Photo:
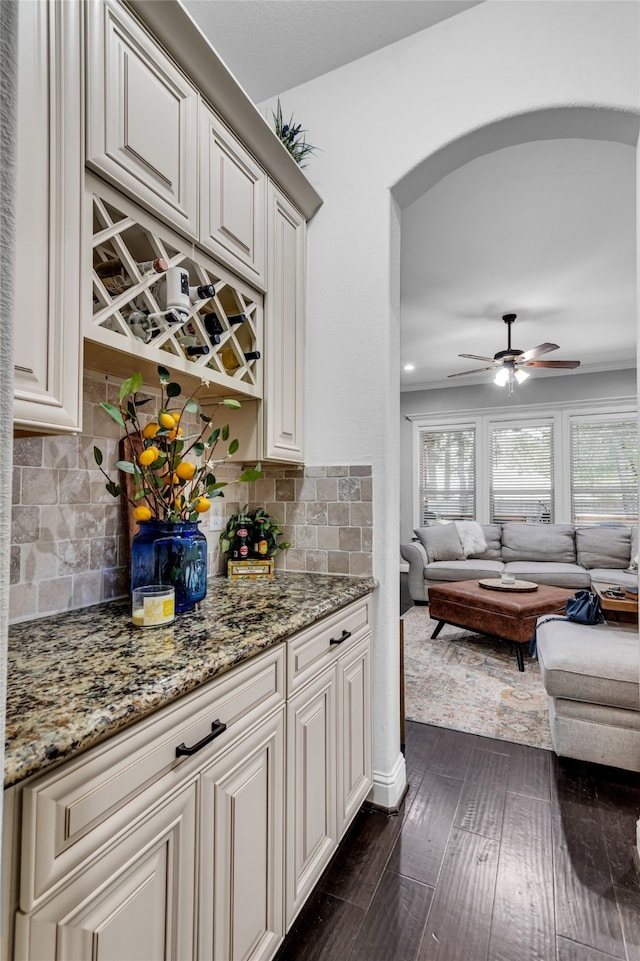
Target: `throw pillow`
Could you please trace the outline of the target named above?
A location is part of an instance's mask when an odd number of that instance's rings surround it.
[[[453,522],[440,526],[435,526],[415,529],[414,532],[425,548],[429,562],[453,560],[464,560],[464,554],[456,526]]]
[[[470,555],[483,554],[487,549],[487,542],[482,528],[480,524],[474,521],[454,521],[459,536],[465,558]]]

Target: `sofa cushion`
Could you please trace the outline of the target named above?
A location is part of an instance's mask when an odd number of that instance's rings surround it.
[[[444,525],[438,525],[415,529],[416,535],[425,548],[429,562],[437,561],[464,560],[464,555],[460,539],[455,523],[449,523]]]
[[[485,524],[481,526],[487,545],[485,550],[477,553],[473,552],[468,555],[470,558],[477,559],[500,561],[502,560],[501,546],[501,525],[497,524]]]
[[[543,524],[507,523],[502,526],[502,558],[505,562],[514,561],[545,561],[563,563],[576,563],[574,526],[566,524]]]
[[[474,521],[459,521],[454,521],[462,545],[463,553],[465,557],[482,554],[487,548],[487,542],[481,525]]]
[[[442,582],[448,582],[469,580],[500,576],[504,566],[501,561],[497,561],[477,559],[462,561],[435,562],[427,565],[424,570],[425,581]]]
[[[577,527],[576,532],[576,548],[578,564],[588,569],[598,568],[619,569],[625,570],[629,567],[631,555],[631,533],[630,528],[614,526],[596,526],[592,527]]]
[[[549,696],[638,711],[640,703],[640,656],[637,632],[607,625],[583,625],[565,621],[547,621],[541,618],[537,630],[537,647],[543,683]]]
[[[629,573],[628,570],[595,568],[589,571],[592,583],[620,586],[627,588],[638,588],[638,573]]]
[[[589,588],[591,584],[590,573],[583,568],[576,564],[552,562],[521,561],[507,562],[504,566],[505,572],[512,573],[519,580],[527,580],[538,584],[575,589]]]

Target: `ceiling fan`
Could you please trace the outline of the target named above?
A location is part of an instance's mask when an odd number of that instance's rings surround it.
[[[511,347],[511,327],[515,320],[517,315],[513,313],[505,314],[502,318],[508,328],[508,340],[507,349],[498,351],[493,358],[470,354],[462,354],[458,356],[487,362],[488,366],[473,369],[448,375],[449,378],[458,377],[489,370],[497,372],[493,382],[503,386],[507,384],[511,395],[515,381],[521,383],[529,376],[527,368],[557,368],[573,369],[580,366],[580,361],[570,360],[537,360],[540,355],[559,349],[558,344],[544,343],[527,351]]]

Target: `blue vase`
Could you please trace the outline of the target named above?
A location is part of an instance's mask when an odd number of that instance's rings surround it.
[[[139,523],[139,532],[134,536],[131,546],[131,589],[148,585],[172,585],[175,590],[175,609],[176,613],[190,610],[205,597],[207,586],[207,540],[198,528],[200,522],[182,521],[159,521],[155,519]]]

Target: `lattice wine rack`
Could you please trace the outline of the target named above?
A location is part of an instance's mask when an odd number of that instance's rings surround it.
[[[93,271],[92,276],[93,310],[90,325],[85,334],[91,341],[198,377],[222,390],[259,398],[262,393],[262,364],[260,356],[262,333],[262,296],[213,260],[98,181],[93,181],[92,188]],[[172,316],[167,307],[171,279],[180,272],[168,270],[177,266],[188,273],[189,297],[187,309]]]

